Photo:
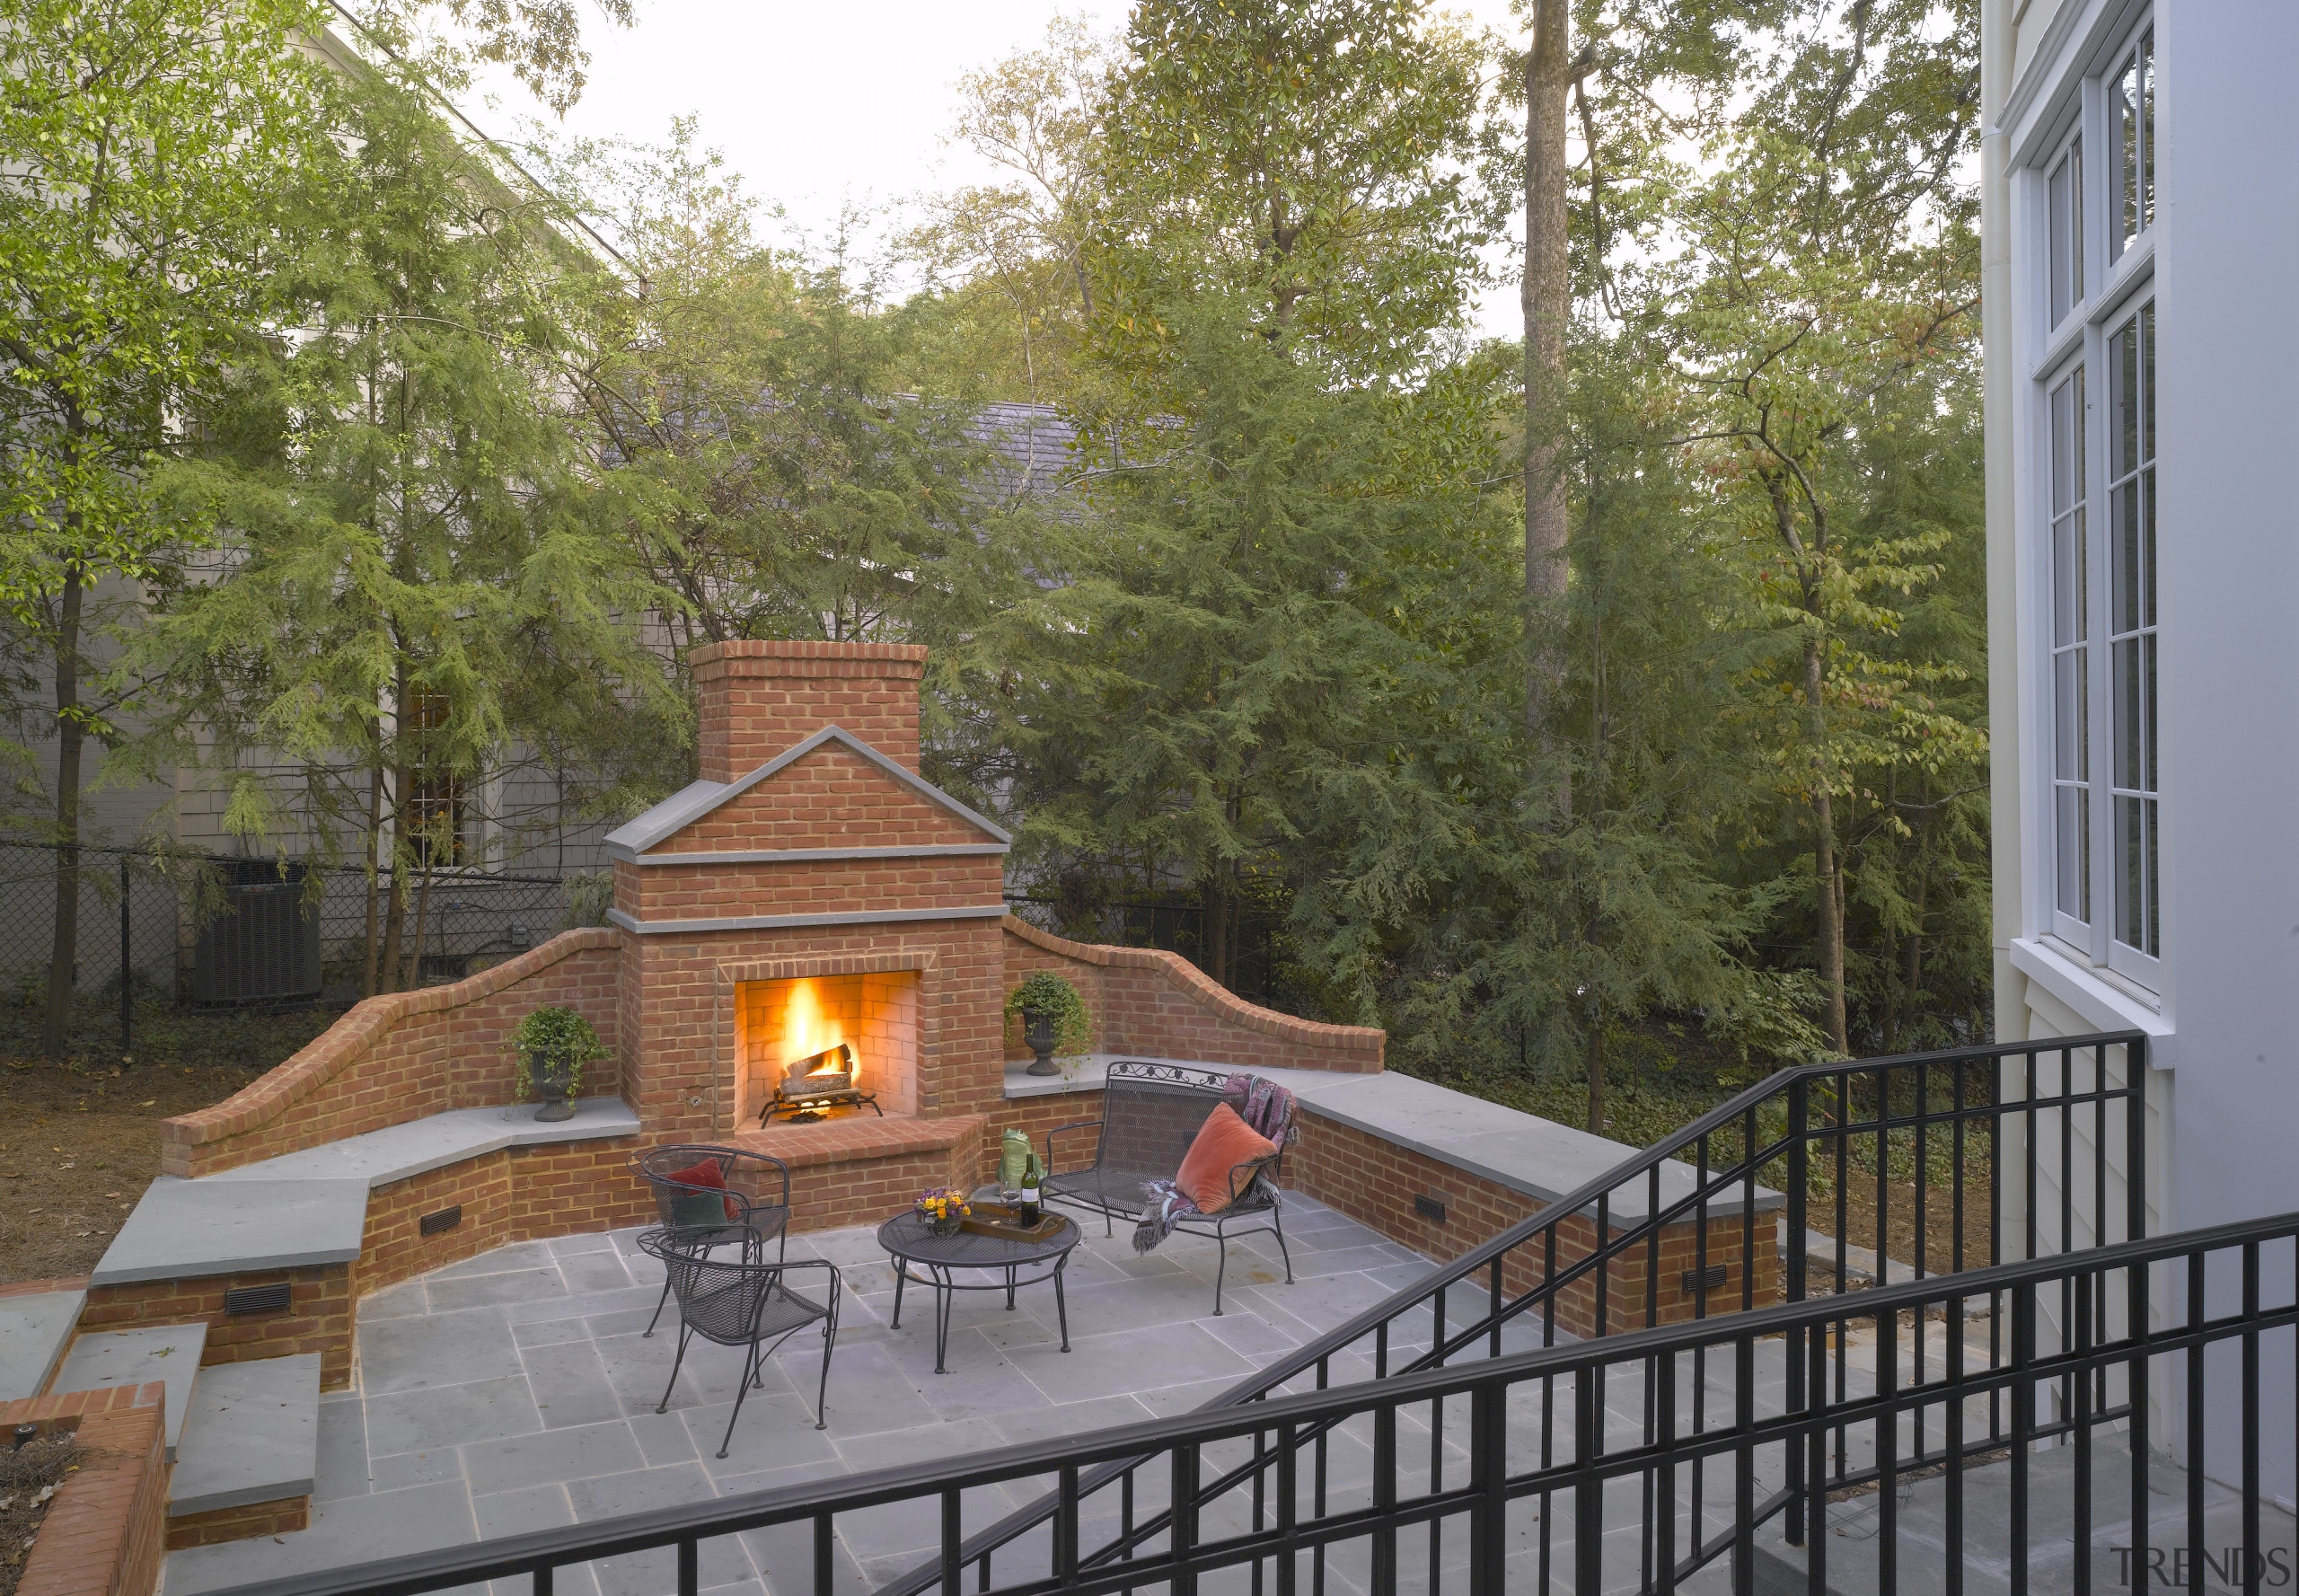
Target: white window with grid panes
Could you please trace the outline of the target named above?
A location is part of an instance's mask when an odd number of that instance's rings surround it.
[[[2042,649],[2049,710],[2043,747],[2047,927],[2068,952],[2146,987],[2156,986],[2162,949],[2158,741],[2154,376],[2156,326],[2147,275],[2155,214],[2155,102],[2151,27],[2141,25],[2087,84],[2073,125],[2037,168],[2033,231],[2041,261],[2039,305],[2048,363],[2038,380],[2040,522],[2044,529]]]

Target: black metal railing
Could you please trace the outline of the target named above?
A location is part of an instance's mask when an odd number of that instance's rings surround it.
[[[1251,1588],[1322,1594],[1335,1556],[1351,1587],[1498,1590],[1519,1573],[1596,1592],[1613,1506],[1637,1522],[1643,1590],[1725,1558],[1745,1592],[1760,1525],[1781,1517],[1801,1539],[1810,1499],[2056,1434],[2020,1408],[2046,1353],[2111,1355],[2101,1284],[2145,1239],[2145,1037],[2129,1033],[1803,1067],[1775,1076],[1191,1413],[1122,1431],[558,1531],[259,1587],[263,1592],[418,1592],[527,1572],[548,1596],[552,1568],[648,1548],[675,1548],[678,1590],[697,1590],[697,1542],[761,1527],[805,1525],[815,1592],[856,1574],[833,1533],[839,1516],[906,1503],[934,1513],[932,1559],[876,1587],[884,1592],[1190,1591],[1211,1570],[1251,1567]],[[1044,1477],[1052,1486],[1034,1505],[990,1521],[974,1489]],[[2089,1419],[2127,1421],[2129,1398],[2087,1409]],[[1955,1314],[1934,1346],[1924,1315],[1946,1304]],[[1904,1411],[1942,1414],[1902,1445]],[[2003,1296],[2013,1307],[1965,1320],[1963,1308]],[[1910,1411],[1898,1396],[1903,1371],[1924,1398]],[[1922,1308],[1907,1346],[1900,1313]],[[1895,1440],[1854,1443],[1881,1423]]]
[[[1202,1413],[1361,1379],[1386,1380],[1566,1336],[1606,1336],[1718,1312],[1757,1309],[1763,1251],[1777,1250],[1779,1297],[1790,1301],[1890,1278],[1895,1214],[1906,1214],[1915,1260],[1900,1266],[1912,1280],[2143,1237],[2145,1232],[2145,1036],[2135,1032],[1799,1067],[1779,1073],[1214,1398]],[[1057,1503],[1049,1495],[967,1539],[961,1560],[985,1578],[991,1557],[1045,1525]],[[924,1565],[881,1588],[881,1596],[920,1596],[943,1583],[941,1568]],[[1207,1487],[1216,1495],[1261,1477],[1258,1458],[1216,1477]],[[1309,1471],[1321,1487],[1329,1462],[1322,1436],[1305,1431]],[[1691,1266],[1670,1292],[1667,1265],[1688,1239]],[[1142,1539],[1165,1532],[1165,1519],[1151,1513],[1133,1533]],[[1720,1257],[1728,1274],[1722,1292],[1704,1288]],[[1097,1489],[1121,1468],[1114,1463],[1085,1483]],[[1810,1230],[1813,1217],[1833,1221],[1832,1236]]]
[[[2289,1403],[2299,1384],[2299,1213],[2040,1258],[1528,1351],[1068,1438],[701,1503],[244,1587],[239,1596],[401,1596],[524,1575],[545,1596],[562,1570],[614,1556],[617,1583],[697,1595],[712,1541],[744,1533],[788,1549],[767,1575],[776,1594],[852,1589],[859,1571],[843,1551],[841,1519],[926,1526],[941,1596],[1245,1590],[1286,1596],[1334,1590],[1521,1592],[1670,1592],[1713,1565],[1732,1589],[1895,1591],[1905,1579],[1955,1592],[1972,1565],[1993,1590],[2119,1588],[2173,1552],[2186,1589],[2271,1589],[2291,1556],[2291,1514],[2273,1500],[2299,1472]],[[1054,1482],[1045,1532],[976,1572],[965,1553],[971,1500],[1044,1478]],[[1311,1448],[1352,1451],[1352,1467],[1314,1477],[1299,1465]],[[1880,1521],[1868,1535],[1816,1533],[1819,1511],[1837,1530],[1864,1514]],[[2009,1320],[2008,1336],[1987,1344],[1969,1329],[1976,1317]],[[2046,1325],[2054,1301],[2077,1305],[2057,1335]],[[2270,1362],[2281,1405],[2265,1419]],[[2160,1433],[2179,1442],[2177,1460],[2154,1445]],[[1723,1477],[1704,1498],[1704,1467]]]

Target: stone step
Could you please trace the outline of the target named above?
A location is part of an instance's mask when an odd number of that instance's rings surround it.
[[[177,1458],[207,1334],[205,1323],[137,1327],[83,1335],[75,1340],[51,1389],[60,1393],[159,1381],[166,1388],[164,1425],[169,1458]]]
[[[1964,1471],[1962,1589],[1971,1596],[2009,1596],[2014,1561],[2025,1568],[2027,1589],[2037,1596],[2061,1596],[2085,1588],[2077,1573],[2074,1532],[2076,1451],[2065,1444],[2033,1452],[2029,1459],[2029,1513],[2024,1547],[2014,1548],[2010,1533],[2011,1462],[2000,1461]],[[2171,1459],[2157,1455],[2149,1467],[2148,1541],[2160,1561],[2152,1584],[2136,1576],[2132,1565],[2131,1456],[2120,1435],[2102,1434],[2092,1448],[2090,1590],[2127,1590],[2186,1585],[2190,1557],[2186,1474]],[[1896,1586],[1909,1596],[1932,1596],[1947,1589],[1946,1484],[1935,1476],[1898,1486]],[[1880,1495],[1874,1492],[1828,1504],[1827,1587],[1836,1596],[1879,1590],[1883,1553]],[[2241,1588],[2242,1507],[2237,1493],[2207,1479],[2202,1541],[2204,1589],[2216,1596]],[[1806,1552],[1785,1545],[1778,1520],[1757,1532],[1758,1592],[1803,1592],[1810,1587]],[[2286,1583],[2295,1563],[2295,1520],[2288,1512],[2261,1504],[2265,1583]]]
[[[216,1364],[199,1371],[169,1495],[170,1518],[310,1495],[314,1486],[322,1355],[306,1354],[286,1357]]]
[[[62,1361],[75,1332],[85,1299],[85,1291],[64,1291],[0,1297],[0,1403],[41,1395]]]

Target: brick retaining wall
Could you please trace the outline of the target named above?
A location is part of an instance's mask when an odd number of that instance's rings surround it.
[[[1434,1260],[1455,1258],[1538,1211],[1543,1204],[1524,1193],[1323,1115],[1304,1104],[1299,1140],[1286,1159],[1286,1183]],[[1746,1265],[1744,1221],[1738,1212],[1711,1218],[1704,1260],[1695,1221],[1667,1226],[1661,1239],[1656,1312],[1647,1320],[1646,1299],[1649,1252],[1640,1247],[1606,1267],[1607,1318],[1612,1333],[1695,1318],[1696,1298],[1684,1290],[1684,1277],[1700,1261],[1727,1270],[1724,1284],[1706,1293],[1709,1314],[1740,1309]],[[1762,1307],[1780,1301],[1781,1278],[1771,1213],[1757,1215],[1754,1304]],[[1567,1288],[1557,1305],[1558,1327],[1586,1338],[1597,1329],[1594,1279]],[[1595,1246],[1594,1219],[1574,1214],[1560,1229],[1559,1264],[1587,1257]],[[1541,1279],[1539,1257],[1522,1248],[1504,1267],[1503,1287],[1511,1296],[1529,1289]],[[1442,1223],[1417,1212],[1414,1197],[1436,1195],[1447,1210]]]
[[[1175,953],[1162,950],[1085,944],[1057,937],[1009,914],[1004,921],[1005,990],[1010,992],[1032,971],[1047,968],[1070,979],[1079,989],[1095,1022],[1090,1051],[1193,1060],[1250,1069],[1282,1068],[1371,1073],[1382,1069],[1385,1033],[1378,1027],[1340,1026],[1303,1019],[1246,1002]],[[1028,1059],[1017,1018],[1007,1019],[1005,1058]]]
[[[206,1175],[452,1110],[501,1104],[511,1098],[515,1070],[504,1041],[525,1013],[543,1004],[571,1007],[589,1019],[612,1053],[616,1045],[617,978],[621,936],[611,928],[584,928],[565,932],[501,965],[456,983],[366,999],[288,1060],[219,1105],[163,1122],[162,1172],[184,1177]],[[605,1096],[621,1088],[612,1055],[587,1067],[583,1091]]]
[[[53,1498],[18,1581],[18,1596],[152,1596],[159,1574],[170,1468],[164,1448],[164,1386],[153,1382],[18,1400],[0,1406],[0,1430],[31,1422],[45,1430],[70,1429],[88,1455]]]

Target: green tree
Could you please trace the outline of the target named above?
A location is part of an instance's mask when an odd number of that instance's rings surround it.
[[[1056,16],[1042,46],[959,77],[960,113],[951,136],[1000,171],[999,181],[964,187],[937,201],[927,223],[912,233],[909,247],[934,270],[938,292],[912,301],[903,313],[914,322],[945,323],[949,331],[933,343],[948,357],[923,363],[927,386],[945,392],[965,387],[959,372],[982,373],[993,397],[1043,402],[1064,396],[1096,305],[1087,250],[1114,50],[1078,19]]]
[[[595,268],[552,231],[551,208],[509,190],[481,158],[448,137],[415,87],[372,74],[352,89],[347,156],[305,194],[311,244],[285,280],[296,309],[293,336],[244,346],[230,390],[202,410],[209,446],[165,472],[160,484],[180,513],[226,528],[223,569],[184,593],[132,643],[126,666],[165,682],[172,707],[136,747],[143,768],[198,766],[227,789],[226,826],[251,839],[360,860],[371,871],[364,990],[395,991],[419,969],[423,904],[408,884],[459,855],[458,800],[487,779],[542,778],[550,822],[585,811],[615,813],[666,785],[684,719],[661,663],[642,646],[638,622],[659,597],[619,563],[562,403],[568,366],[577,356],[557,302]]]
[[[1739,514],[1737,543],[1749,625],[1774,637],[1776,653],[1749,676],[1751,727],[1778,754],[1774,775],[1781,792],[1808,809],[1818,949],[1832,1046],[1847,1052],[1843,803],[1857,797],[1863,767],[1969,768],[1985,740],[1975,725],[1941,710],[1936,692],[1962,674],[1956,666],[1880,647],[1900,628],[1893,595],[1909,595],[1937,580],[1951,533],[1938,524],[1862,517],[1861,444],[1872,428],[1889,428],[1907,389],[1937,391],[1969,366],[1977,301],[1977,241],[1965,214],[1934,208],[1893,214],[1861,198],[1890,188],[1861,160],[1823,161],[1811,139],[1761,131],[1744,138],[1680,212],[1691,245],[1680,262],[1670,334],[1681,376],[1699,410],[1687,436]]]
[[[275,269],[293,234],[283,207],[313,164],[328,157],[327,70],[296,43],[317,27],[316,13],[296,0],[23,0],[0,32],[0,595],[40,657],[51,687],[58,765],[48,836],[59,851],[43,1044],[59,1054],[66,1040],[76,943],[86,742],[114,738],[123,696],[88,690],[92,633],[110,617],[91,604],[125,612],[174,579],[184,554],[203,541],[201,522],[163,512],[150,491],[151,463],[186,448],[182,421],[216,387],[226,353],[269,315]]]
[[[1465,185],[1479,87],[1476,46],[1415,0],[1146,0],[1130,13],[1127,63],[1114,81],[1105,118],[1092,252],[1104,293],[1098,324],[1111,348],[1151,366],[1170,340],[1170,311],[1202,293],[1234,298],[1298,350],[1361,379],[1411,371],[1427,354],[1431,338],[1457,326],[1477,276],[1475,217]]]

